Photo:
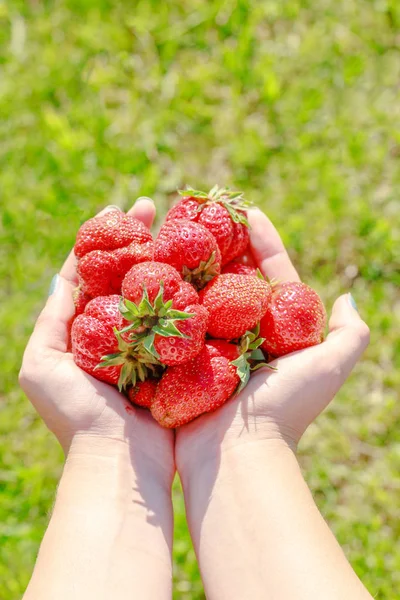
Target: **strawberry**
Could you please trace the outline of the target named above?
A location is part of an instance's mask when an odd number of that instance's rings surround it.
[[[154,347],[157,353],[157,357],[164,365],[175,365],[187,362],[197,356],[204,346],[208,319],[208,311],[202,306],[198,304],[185,306],[185,313],[191,314],[191,318],[179,322],[177,328],[185,337],[155,335],[154,340]]]
[[[126,247],[133,243],[142,244],[146,242],[152,241],[151,231],[140,221],[131,215],[126,215],[122,212],[118,210],[113,210],[101,215],[90,219],[81,226],[78,232],[75,244],[74,251],[77,258],[81,258],[90,252],[96,250],[111,251],[120,248]]]
[[[121,365],[108,367],[110,368],[95,370],[104,355],[118,352],[118,343],[111,326],[94,317],[82,313],[76,317],[73,323],[71,332],[72,348],[75,363],[86,372],[100,380],[116,385],[119,379],[121,369]]]
[[[73,297],[74,302],[75,306],[75,315],[78,315],[84,312],[86,306],[91,299],[91,297],[84,292],[83,292],[79,287],[74,290]]]
[[[240,347],[236,344],[230,343],[225,340],[217,339],[210,339],[206,342],[209,349],[210,355],[215,356],[223,356],[230,361],[236,360],[240,355]]]
[[[170,428],[178,427],[185,424],[204,413],[214,411],[230,398],[239,384],[239,378],[236,367],[231,364],[224,354],[215,347],[206,344],[196,358],[182,365],[168,367],[158,384],[154,400],[151,406],[152,415],[162,426]]]
[[[212,337],[226,339],[236,339],[242,336],[246,331],[254,328],[266,312],[271,295],[271,287],[269,283],[257,277],[250,277],[246,275],[231,274],[227,273],[214,278],[200,293],[200,303],[209,310],[209,322],[207,331]]]
[[[85,314],[94,318],[111,327],[111,328],[121,326],[122,318],[119,308],[120,295],[111,295],[104,297],[98,297],[90,301],[85,308]],[[116,343],[115,336],[113,336],[115,341]]]
[[[122,285],[123,301],[119,307],[124,317],[124,326],[120,333],[127,343],[141,344],[160,361],[166,365],[179,364],[190,360],[200,352],[203,346],[207,327],[208,312],[204,307],[200,307],[198,294],[190,284],[183,281],[175,268],[168,264],[153,261],[133,266],[127,274]]]
[[[233,239],[231,244],[222,261],[222,265],[228,264],[230,262],[236,257],[239,256],[244,252],[245,252],[249,244],[249,234],[248,227],[240,223],[233,223]]]
[[[72,351],[75,363],[85,371],[100,380],[116,385],[121,389],[129,383],[135,384],[138,376],[142,381],[146,378],[149,372],[155,372],[159,367],[159,362],[143,348],[139,346],[126,344],[115,331],[122,325],[122,317],[119,310],[120,298],[117,294],[112,296],[98,297],[88,303],[84,312],[76,317],[72,325],[71,334]]]
[[[235,257],[241,255],[248,245],[248,223],[244,210],[249,204],[244,201],[242,192],[233,192],[227,189],[216,186],[207,193],[188,188],[179,192],[183,198],[167,212],[166,220],[187,219],[197,222],[205,226],[214,236],[218,244],[221,254],[222,265],[226,264]]]
[[[180,275],[176,269],[169,264],[153,261],[146,261],[132,267],[126,275],[123,281],[122,288],[122,293],[123,297],[136,304],[140,303],[143,297],[144,286],[146,288],[149,301],[152,303],[160,292],[160,282],[163,281],[163,291],[162,300],[165,302],[173,298],[181,289],[182,280]]]
[[[255,267],[237,262],[229,262],[222,270],[222,274],[231,273],[235,274],[246,275],[257,276],[257,270]]]
[[[177,293],[174,294],[173,299],[172,307],[178,310],[185,310],[186,306],[199,303],[199,296],[196,290],[190,283],[181,280],[180,287]]]
[[[287,282],[273,286],[272,295],[267,310],[260,323],[260,334],[265,340],[261,347],[272,356],[277,357],[317,344],[323,341],[326,322],[326,312],[323,304],[318,294],[306,284],[298,282]]]
[[[131,402],[132,403],[143,407],[150,408],[156,392],[157,386],[158,381],[154,379],[149,379],[137,382],[135,386],[128,388],[128,397]]]
[[[81,227],[78,232],[74,250],[78,260],[77,268],[82,292],[91,297],[120,293],[122,280],[128,270],[135,264],[152,259],[154,247],[150,230],[136,218],[116,210],[113,210],[105,214],[86,221]]]
[[[180,272],[184,280],[189,281],[198,288],[202,287],[216,275],[220,273],[221,254],[215,238],[204,226],[193,221],[183,219],[181,220],[171,220],[163,225],[155,242],[154,258],[158,261],[168,263]]]

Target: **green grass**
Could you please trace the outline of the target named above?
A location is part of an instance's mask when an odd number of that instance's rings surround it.
[[[306,433],[300,451],[304,471],[319,506],[360,577],[377,599],[394,600],[400,586],[400,476],[400,299],[399,295],[400,235],[400,105],[398,99],[400,44],[400,4],[395,0],[269,0],[265,2],[246,0],[143,0],[139,2],[96,0],[0,0],[0,282],[0,349],[1,353],[0,410],[0,597],[5,600],[19,599],[28,581],[52,503],[62,463],[61,451],[18,388],[17,375],[23,349],[52,277],[68,253],[79,224],[107,203],[128,207],[137,195],[153,195],[162,216],[176,188],[186,183],[203,188],[217,183],[241,187],[276,223],[304,280],[320,291],[329,309],[338,293],[351,290],[372,332],[371,345],[363,360],[333,404]],[[176,598],[198,600],[204,597],[186,526],[181,494],[177,487],[174,496],[177,510],[175,551]]]

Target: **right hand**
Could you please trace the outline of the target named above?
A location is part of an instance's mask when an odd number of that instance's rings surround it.
[[[175,472],[173,448],[174,440],[173,432],[161,428],[146,410],[132,407],[125,397],[114,387],[98,380],[81,370],[74,362],[72,353],[68,351],[69,341],[69,324],[75,313],[73,291],[77,284],[76,259],[72,251],[59,273],[56,288],[50,296],[38,319],[26,349],[20,374],[20,385],[48,427],[57,436],[66,454],[74,442],[89,452],[97,452],[99,444],[109,447],[112,440],[113,451],[125,445],[135,457],[142,456],[147,466],[147,472],[152,471],[170,486]],[[147,199],[139,200],[129,212],[150,227],[155,213],[155,206]]]
[[[343,384],[369,343],[369,329],[351,303],[349,293],[336,299],[329,323],[329,334],[323,343],[274,360],[271,364],[276,367],[277,372],[264,368],[254,373],[245,389],[214,413],[204,415],[179,429],[176,436],[176,464],[179,472],[191,470],[232,447],[260,440],[280,440],[283,444],[295,448],[304,432],[310,424],[329,403]],[[299,277],[290,260],[277,231],[267,217],[259,209],[249,210],[250,240],[253,255],[262,273],[269,278],[281,281],[299,281]]]

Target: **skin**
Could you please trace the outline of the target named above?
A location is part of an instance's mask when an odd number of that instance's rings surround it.
[[[315,505],[302,476],[294,452],[301,437],[310,424],[330,402],[352,370],[369,342],[369,330],[345,294],[334,305],[329,323],[329,334],[324,343],[275,360],[271,363],[278,370],[259,369],[244,390],[215,413],[202,416],[177,431],[175,450],[177,468],[183,484],[188,521],[208,599],[268,598],[283,600],[320,600],[362,599],[371,597],[357,578]],[[290,260],[276,229],[261,211],[254,209],[249,212],[251,247],[256,263],[264,275],[282,281],[299,281],[299,277]]]
[[[329,325],[330,333],[323,344],[274,361],[279,371],[259,370],[244,391],[212,415],[203,416],[175,432],[175,448],[173,432],[159,428],[147,411],[131,408],[116,390],[90,377],[75,366],[68,350],[68,323],[74,312],[71,294],[76,282],[75,260],[72,254],[62,268],[56,289],[39,318],[25,354],[20,379],[22,387],[65,450],[67,456],[54,510],[25,599],[66,598],[166,598],[171,596],[171,550],[172,528],[171,485],[176,464],[183,484],[189,526],[208,598],[237,600],[245,598],[316,600],[366,599],[371,598],[357,578],[316,507],[302,477],[294,452],[306,428],[334,397],[368,344],[369,330],[344,295],[335,302]],[[263,273],[278,280],[298,281],[297,274],[273,225],[259,210],[250,211],[252,254]],[[132,212],[150,226],[154,215],[154,206],[144,199],[136,204]]]
[[[20,375],[21,386],[51,431],[56,435],[66,453],[66,461],[50,523],[41,546],[34,572],[24,598],[28,600],[65,599],[154,598],[169,598],[171,594],[171,554],[173,523],[171,496],[171,486],[175,471],[174,458],[174,433],[161,428],[145,409],[134,409],[116,389],[91,377],[77,367],[68,351],[68,324],[74,313],[72,293],[77,281],[75,258],[72,251],[60,272],[56,287],[39,317],[25,352]],[[150,226],[156,209],[151,201],[142,199],[129,212]]]

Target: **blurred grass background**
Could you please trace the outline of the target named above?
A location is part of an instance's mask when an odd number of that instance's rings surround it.
[[[17,375],[23,349],[52,277],[68,253],[80,223],[109,202],[127,208],[138,195],[154,196],[161,217],[177,188],[186,182],[202,189],[217,183],[240,187],[274,219],[304,280],[321,292],[329,310],[337,294],[351,290],[372,331],[372,341],[364,359],[328,411],[308,430],[300,449],[304,471],[319,506],[354,567],[375,598],[394,600],[400,590],[400,341],[399,329],[400,200],[400,4],[395,0],[213,0],[143,0],[138,2],[97,0],[0,0],[0,179],[1,195],[0,246],[0,347],[1,355],[0,408],[0,599],[17,600],[27,584],[52,503],[63,460],[59,448],[18,388]],[[175,598],[200,600],[204,595],[185,523],[182,497],[176,485]]]

